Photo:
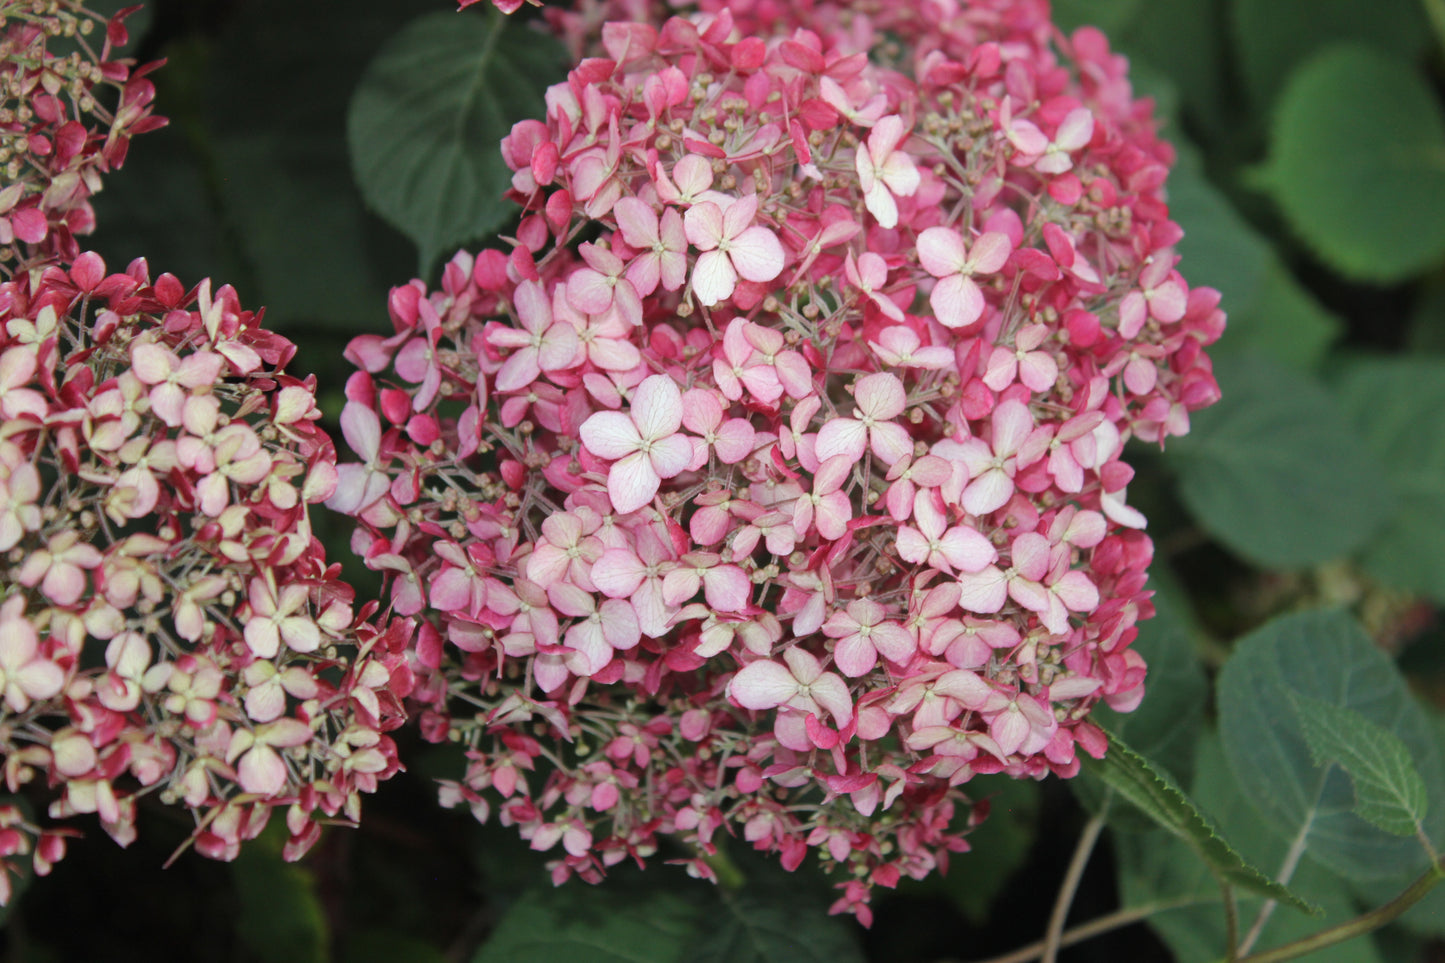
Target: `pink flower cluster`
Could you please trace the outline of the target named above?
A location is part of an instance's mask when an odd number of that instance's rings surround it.
[[[0,276],[8,276],[59,257],[71,261],[80,253],[74,236],[92,232],[95,218],[88,198],[100,189],[101,175],[122,165],[132,136],[164,126],[166,119],[151,115],[154,86],[144,76],[160,64],[133,69],[130,61],[114,59],[112,51],[128,42],[124,19],[137,8],[122,10],[108,20],[73,0],[36,3],[31,0],[0,0],[0,185]],[[87,40],[99,24],[103,31],[103,44],[97,53]],[[102,104],[108,87],[117,93],[113,111]]]
[[[1126,439],[1161,442],[1219,394],[1204,350],[1223,330],[1217,291],[1189,288],[1178,273],[1163,185],[1173,155],[1097,30],[1059,38],[1043,2],[942,0],[919,4],[708,4],[708,12],[659,22],[608,22],[566,82],[548,90],[546,119],[520,122],[502,145],[524,213],[513,250],[454,257],[437,292],[416,281],[391,293],[395,336],[355,338],[343,426],[362,463],[345,466],[331,505],[360,519],[355,544],[371,567],[390,573],[394,610],[422,618],[414,654],[424,734],[465,744],[471,762],[442,798],[517,827],[538,851],[560,848],[553,876],[594,878],[621,859],[646,860],[671,836],[692,872],[706,876],[719,831],[735,834],[794,868],[811,849],[846,878],[836,907],[866,919],[869,888],[941,869],[982,812],[960,789],[977,773],[1071,776],[1105,741],[1087,716],[1100,701],[1127,711],[1143,697],[1145,666],[1129,645],[1152,610],[1144,580],[1153,549],[1127,496]],[[622,4],[555,16],[583,44],[597,17]]]
[[[95,254],[83,253],[71,264],[27,271],[0,285],[0,754],[7,791],[44,786],[54,820],[92,812],[122,846],[134,838],[138,801],[147,796],[191,810],[197,822],[191,841],[206,856],[229,860],[278,807],[286,812],[288,858],[297,858],[318,839],[321,821],[358,819],[360,796],[399,768],[389,730],[402,723],[412,677],[405,656],[410,624],[374,625],[375,601],[353,610],[353,595],[311,531],[308,508],[330,496],[337,485],[334,445],[317,425],[314,378],[300,380],[284,372],[295,346],[261,327],[259,315],[241,309],[231,287],[186,289],[170,274],[151,280],[144,260],[111,274]],[[67,829],[36,826],[9,809],[0,810],[0,903],[9,895],[11,858],[31,851],[42,874],[63,854]]]

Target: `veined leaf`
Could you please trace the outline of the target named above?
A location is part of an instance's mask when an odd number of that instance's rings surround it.
[[[1112,839],[1119,865],[1120,896],[1123,906],[1133,908],[1192,899],[1192,904],[1151,914],[1148,923],[1173,951],[1178,963],[1214,963],[1222,957],[1228,933],[1218,885],[1204,863],[1196,858],[1183,841],[1157,830],[1147,834],[1115,834]],[[1195,754],[1196,762],[1189,788],[1191,797],[1216,820],[1221,831],[1250,863],[1276,873],[1288,867],[1288,847],[1261,820],[1244,796],[1225,762],[1217,733],[1208,730],[1201,735]],[[1254,947],[1258,951],[1275,948],[1355,917],[1360,911],[1346,884],[1327,870],[1307,860],[1299,862],[1287,882],[1292,891],[1324,910],[1321,919],[1283,910],[1273,912]],[[1367,938],[1319,949],[1308,956],[1309,963],[1382,963],[1391,957],[1381,954]],[[1242,927],[1248,927],[1265,903],[1264,898],[1241,892],[1236,903]]]
[[[1355,814],[1388,832],[1401,836],[1413,836],[1422,825],[1427,808],[1427,796],[1423,780],[1399,737],[1347,707],[1331,704],[1291,690],[1289,699],[1297,714],[1316,765],[1338,764],[1352,779],[1356,794]]]
[[[527,893],[509,910],[489,939],[474,957],[472,963],[657,963],[679,963],[688,958],[698,930],[697,908],[681,894],[654,889],[641,891],[609,885],[593,887],[576,884]]]
[[[1279,99],[1267,166],[1261,175],[1296,234],[1330,265],[1353,278],[1381,283],[1399,282],[1438,264],[1445,255],[1445,127],[1438,102],[1423,77],[1398,58],[1369,47],[1355,45],[1332,48],[1314,57],[1294,73]]]
[[[1110,733],[1108,750],[1102,761],[1084,757],[1084,769],[1095,775],[1166,830],[1182,839],[1227,881],[1243,889],[1288,904],[1306,912],[1316,912],[1310,904],[1245,861],[1171,779],[1157,770],[1115,736]]]
[[[1234,552],[1267,568],[1297,569],[1345,555],[1360,547],[1385,522],[1393,506],[1393,495],[1382,468],[1324,387],[1308,375],[1260,359],[1224,359],[1215,367],[1223,395],[1219,403],[1194,415],[1191,434],[1171,441],[1165,456],[1177,469],[1180,496],[1198,522]]]
[[[347,134],[354,175],[369,206],[419,245],[424,273],[447,248],[480,238],[499,228],[518,208],[503,198],[512,174],[500,155],[499,144],[518,120],[545,115],[544,89],[562,78],[563,51],[557,41],[512,18],[459,16],[453,11],[439,11],[417,19],[391,40],[371,63],[355,93],[348,113]]]
[[[1445,785],[1439,748],[1428,720],[1410,695],[1394,663],[1375,646],[1348,613],[1318,609],[1276,619],[1241,640],[1219,676],[1217,700],[1224,752],[1244,794],[1281,838],[1356,886],[1367,885],[1374,890],[1396,892],[1422,872],[1427,860],[1418,843],[1389,834],[1356,814],[1356,795],[1344,771],[1317,769],[1304,725],[1290,701],[1293,694],[1348,709],[1401,740],[1432,795]],[[1440,805],[1428,813],[1427,836],[1441,836]]]
[[[1445,485],[1445,420],[1438,416],[1445,407],[1445,360],[1420,357],[1350,358],[1336,382],[1337,394],[1363,435],[1369,449],[1383,465],[1398,506],[1392,518],[1363,549],[1361,559],[1368,573],[1388,585],[1429,595],[1434,601],[1445,603]]]

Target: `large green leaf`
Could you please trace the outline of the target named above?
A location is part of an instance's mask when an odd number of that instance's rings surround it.
[[[1389,516],[1393,499],[1383,470],[1325,389],[1309,375],[1258,359],[1223,359],[1215,368],[1223,394],[1219,404],[1195,414],[1189,436],[1171,441],[1165,455],[1176,469],[1180,496],[1197,521],[1228,548],[1250,561],[1270,568],[1301,568],[1348,554],[1361,546]]]
[[[1398,670],[1346,612],[1315,610],[1278,618],[1240,640],[1218,679],[1218,708],[1224,752],[1244,794],[1281,838],[1302,849],[1306,856],[1357,884],[1378,881],[1381,889],[1399,891],[1424,869],[1427,861],[1417,840],[1394,837],[1356,814],[1356,795],[1347,775],[1338,768],[1318,769],[1291,697],[1296,695],[1349,709],[1402,740],[1434,798],[1445,786],[1439,747],[1428,719],[1412,699]],[[1441,836],[1440,801],[1435,797],[1425,828],[1434,839]]]
[[[1314,52],[1331,43],[1363,42],[1408,62],[1429,48],[1430,34],[1419,0],[1289,0],[1234,0],[1228,5],[1238,69],[1256,109],[1267,110],[1292,71]]]
[[[862,963],[862,956],[847,924],[835,917],[826,916],[825,906],[800,904],[797,898],[775,888],[749,885],[735,892],[718,891],[721,908],[704,913],[705,923],[695,944],[679,963]]]
[[[1398,836],[1414,836],[1422,826],[1428,803],[1424,783],[1399,737],[1348,708],[1314,699],[1296,692],[1290,692],[1289,697],[1317,766],[1338,765],[1351,777],[1356,793],[1355,813],[1379,828]]]
[[[682,895],[661,889],[641,890],[607,885],[596,887],[576,883],[550,890],[536,890],[522,897],[501,920],[493,934],[473,958],[473,963],[579,963],[584,960],[594,963],[677,963],[684,960],[697,935],[698,921],[695,905]]]
[[[1207,179],[1196,147],[1180,142],[1178,162],[1168,181],[1170,213],[1185,231],[1179,246],[1180,268],[1192,286],[1211,286],[1222,292],[1221,305],[1228,315],[1228,328],[1213,352],[1254,353],[1300,367],[1315,367],[1343,326],[1340,320],[1324,308],[1293,277],[1269,244]]]
[[[1127,907],[1158,906],[1161,902],[1192,899],[1198,903],[1151,914],[1149,924],[1172,950],[1178,963],[1212,963],[1222,958],[1227,928],[1218,885],[1206,866],[1177,838],[1158,833],[1115,835],[1114,846],[1118,861],[1121,904]],[[1217,734],[1208,730],[1199,741],[1191,787],[1192,798],[1216,819],[1222,831],[1249,861],[1277,874],[1287,859],[1287,845],[1265,827],[1244,797],[1224,759]],[[1274,910],[1253,949],[1259,950],[1277,947],[1352,918],[1357,910],[1346,887],[1334,874],[1306,861],[1290,875],[1289,887],[1323,911],[1321,918],[1282,909]],[[1384,958],[1368,940],[1357,940],[1317,950],[1306,958],[1312,963],[1381,963]],[[1242,892],[1237,902],[1242,926],[1248,929],[1265,902],[1261,897]]]
[[[1304,64],[1291,78],[1279,101],[1268,161],[1260,176],[1299,237],[1333,267],[1352,277],[1377,283],[1404,280],[1437,264],[1445,254],[1445,128],[1438,103],[1424,79],[1399,59],[1368,47],[1348,46],[1329,49]]]
[[[284,834],[272,831],[249,843],[231,866],[237,894],[236,934],[255,958],[285,963],[324,963],[328,958],[328,929],[313,875],[307,867],[283,861],[281,851]]]
[[[1108,751],[1101,761],[1084,756],[1084,771],[1103,781],[1119,795],[1149,816],[1162,828],[1185,842],[1195,854],[1234,886],[1309,911],[1314,911],[1308,903],[1246,861],[1173,781],[1116,737],[1110,734]]]
[[[676,870],[660,869],[630,880],[609,880],[598,887],[576,884],[526,894],[512,906],[491,937],[473,959],[473,963],[773,963],[863,963],[850,923],[826,914],[826,905],[801,881],[772,867],[750,874],[744,887],[736,892],[679,877]]]
[[[1445,417],[1445,359],[1385,357],[1349,360],[1336,383],[1339,397],[1362,432],[1371,452],[1386,469],[1398,507],[1392,518],[1365,547],[1362,558],[1367,571],[1390,586],[1423,593],[1445,604]]]
[[[563,50],[555,40],[495,11],[489,18],[439,11],[415,20],[391,40],[367,69],[351,103],[347,119],[347,134],[355,177],[369,206],[419,245],[424,270],[449,248],[483,237],[500,227],[518,209],[502,197],[510,185],[511,173],[500,155],[499,144],[519,119],[545,116],[545,86],[562,79]]]

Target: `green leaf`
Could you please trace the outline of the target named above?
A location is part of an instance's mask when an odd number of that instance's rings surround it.
[[[374,927],[369,927],[349,932],[339,963],[396,963],[401,960],[407,963],[448,963],[449,956],[440,949],[427,942],[393,930]]]
[[[801,907],[796,898],[770,887],[756,887],[751,883],[736,892],[718,891],[721,908],[703,915],[712,924],[704,927],[697,944],[682,958],[685,963],[862,963],[863,959],[847,923],[827,915],[825,905]]]
[[[1170,213],[1185,231],[1179,244],[1180,266],[1191,286],[1212,286],[1222,293],[1220,305],[1229,317],[1225,334],[1211,353],[1254,353],[1301,368],[1316,367],[1343,327],[1343,322],[1324,308],[1293,277],[1269,243],[1238,212],[1228,199],[1206,178],[1198,149],[1181,141],[1178,162],[1168,181]]]
[[[1361,559],[1369,574],[1390,586],[1428,595],[1435,601],[1445,603],[1445,461],[1445,420],[1439,416],[1445,409],[1445,360],[1430,358],[1384,357],[1349,360],[1336,382],[1339,397],[1362,432],[1369,449],[1386,470],[1399,507],[1387,524],[1365,547]]]
[[[771,869],[749,875],[747,887],[735,892],[691,880],[679,881],[676,872],[659,871],[631,880],[609,880],[598,886],[575,884],[525,894],[507,913],[492,936],[473,959],[473,963],[783,963],[863,963],[848,922],[826,915],[826,909],[799,880]]]
[[[1213,963],[1221,958],[1227,937],[1218,884],[1207,868],[1179,839],[1158,831],[1148,834],[1122,834],[1112,837],[1119,866],[1120,900],[1124,907],[1156,906],[1168,900],[1193,899],[1198,903],[1151,914],[1148,923],[1169,946],[1178,963]],[[1190,793],[1200,807],[1216,819],[1222,832],[1248,861],[1277,873],[1287,863],[1287,846],[1264,825],[1244,797],[1224,759],[1217,734],[1211,730],[1203,733],[1197,746]],[[1290,889],[1320,908],[1324,915],[1317,918],[1294,912],[1274,911],[1261,933],[1255,949],[1265,951],[1353,918],[1358,908],[1344,884],[1330,872],[1304,860],[1289,878]],[[1320,949],[1306,958],[1312,963],[1382,963],[1386,958],[1365,939]],[[1240,893],[1237,902],[1242,927],[1248,928],[1266,901],[1261,897]]]
[[[1307,375],[1258,359],[1224,358],[1215,368],[1223,394],[1220,403],[1193,416],[1191,434],[1171,442],[1165,456],[1177,471],[1180,498],[1199,523],[1233,552],[1263,567],[1283,569],[1302,568],[1348,554],[1361,546],[1385,521],[1393,507],[1388,481],[1349,421],[1320,383]]]
[[[303,866],[283,861],[281,851],[282,834],[268,832],[246,846],[231,866],[239,904],[236,920],[236,931],[241,943],[250,949],[255,958],[284,963],[324,963],[328,958],[328,929],[312,873]]]
[[[642,890],[610,884],[593,887],[579,882],[556,888],[530,892],[517,901],[473,959],[474,963],[672,963],[686,959],[698,933],[697,907],[682,894],[661,889]]]
[[[1110,35],[1118,34],[1135,18],[1143,4],[1143,0],[1056,0],[1052,7],[1054,20],[1059,29],[1069,34],[1081,26],[1094,26]]]
[[[1393,835],[1412,836],[1421,828],[1427,807],[1426,788],[1399,737],[1347,707],[1332,704],[1291,691],[1288,697],[1297,714],[1316,766],[1339,765],[1351,777],[1356,793],[1355,814]]]
[[[1403,741],[1433,799],[1425,830],[1434,839],[1442,835],[1440,796],[1445,787],[1440,751],[1429,721],[1411,697],[1398,670],[1346,612],[1314,610],[1275,619],[1239,641],[1218,679],[1217,701],[1224,752],[1245,796],[1283,840],[1354,885],[1378,883],[1377,889],[1397,892],[1422,872],[1427,860],[1417,841],[1397,838],[1363,819],[1355,812],[1356,798],[1348,777],[1339,768],[1317,769],[1300,717],[1290,703],[1293,694],[1349,709]]]
[[[1256,110],[1267,110],[1293,70],[1318,50],[1332,43],[1355,42],[1369,45],[1409,63],[1426,50],[1431,36],[1419,0],[1373,0],[1369,4],[1354,0],[1234,0],[1228,5],[1238,69]]]
[[[503,197],[512,177],[497,146],[517,120],[545,116],[544,88],[565,76],[559,67],[565,56],[558,42],[515,19],[496,14],[483,18],[441,11],[417,19],[390,41],[368,68],[354,95],[347,118],[347,135],[355,178],[369,206],[413,240],[420,249],[424,272],[447,249],[492,233],[518,210]]]
[[[248,0],[228,23],[211,69],[208,108],[214,142],[209,152],[219,199],[234,237],[261,289],[248,297],[269,307],[268,324],[287,334],[323,327],[350,335],[366,330],[391,332],[386,313],[386,296],[390,286],[405,283],[412,275],[411,251],[405,238],[368,213],[350,175],[345,120],[347,106],[368,58],[407,21],[407,5],[393,0],[352,0],[343,19],[322,4],[296,4],[286,0]],[[270,66],[262,72],[251,68],[259,59]]]
[[[1169,777],[1153,767],[1114,735],[1110,734],[1108,751],[1102,761],[1083,756],[1084,770],[1100,779],[1121,796],[1149,816],[1161,827],[1186,842],[1195,853],[1231,883],[1241,888],[1288,904],[1306,912],[1315,912],[1311,905],[1245,861]]]
[[[1095,708],[1092,718],[1113,733],[1129,739],[1132,749],[1172,776],[1189,772],[1209,690],[1192,639],[1196,630],[1184,596],[1177,594],[1167,571],[1157,565],[1150,573],[1150,585],[1154,590],[1155,617],[1140,623],[1137,637],[1131,647],[1144,658],[1149,670],[1145,698],[1135,711],[1121,714],[1102,704]],[[1117,831],[1141,832],[1153,829],[1155,824],[1133,807],[1114,807],[1108,811],[1108,826]],[[1067,785],[1090,812],[1098,812],[1104,800],[1104,787],[1093,780],[1073,779]],[[1168,760],[1167,766],[1157,761]]]
[[[1346,46],[1321,53],[1295,72],[1280,98],[1267,163],[1261,177],[1297,235],[1331,266],[1354,279],[1383,283],[1402,281],[1435,265],[1445,256],[1445,128],[1437,101],[1422,77],[1399,59],[1368,47]]]

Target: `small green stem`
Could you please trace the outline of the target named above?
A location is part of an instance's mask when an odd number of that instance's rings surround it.
[[[1064,932],[1058,942],[1061,949],[1094,937],[1144,920],[1157,913],[1198,904],[1198,900],[1192,897],[1182,897],[1119,910]],[[1045,941],[1041,940],[1002,955],[978,963],[1028,963],[1041,957],[1045,950]],[[953,963],[953,961],[939,961],[939,963]]]
[[[1393,900],[1381,907],[1344,923],[1326,929],[1307,937],[1264,952],[1240,958],[1238,963],[1279,963],[1368,933],[1396,919],[1426,895],[1445,875],[1445,869],[1436,863],[1408,888]]]
[[[1101,832],[1113,797],[1111,790],[1105,797],[1098,811],[1086,824],[1077,844],[1055,902],[1045,936],[1042,963],[1056,963],[1067,916],[1084,871]]]
[[[1239,916],[1234,890],[1221,874],[1216,873],[1216,878],[1221,890],[1226,919],[1227,963],[1233,963],[1237,959],[1239,943]]]

